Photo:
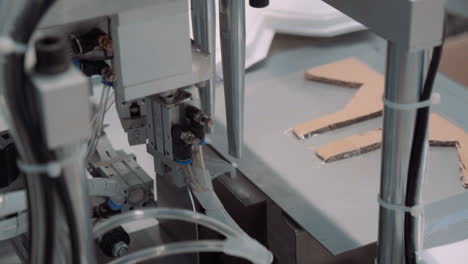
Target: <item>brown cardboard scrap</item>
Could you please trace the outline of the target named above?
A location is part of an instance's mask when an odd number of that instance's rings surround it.
[[[466,189],[468,186],[468,133],[457,127],[447,120],[436,114],[431,114],[429,136],[430,143],[434,146],[453,146],[457,148],[458,152],[462,183]]]
[[[363,134],[356,135],[323,145],[316,149],[316,155],[326,162],[332,162],[338,160],[349,158],[355,156],[368,152],[375,150],[381,147],[382,135],[381,129],[377,129]]]
[[[310,69],[305,72],[306,79],[312,80],[315,78],[322,78],[332,83],[339,81],[349,84],[345,86],[353,87],[357,88],[369,80],[368,78],[370,74],[375,78],[381,78],[381,74],[370,68],[365,64],[358,59],[353,57],[351,57],[339,61],[326,64]]]
[[[344,60],[310,69],[305,74],[306,78],[311,80],[350,87],[359,88],[355,96],[349,101],[345,107],[337,112],[317,118],[296,126],[293,130],[298,137],[303,137],[308,134],[321,132],[341,127],[380,115],[383,109],[382,96],[384,89],[384,79],[382,75],[376,72],[354,58],[349,58]],[[456,147],[458,151],[461,175],[464,186],[468,188],[468,134],[442,117],[436,114],[430,114],[429,141],[432,146],[446,146]],[[360,135],[356,135],[320,146],[316,151],[316,155],[325,161],[330,162],[354,156],[380,148],[382,137],[382,130],[378,129]]]
[[[465,187],[468,187],[468,134],[437,114],[431,114],[430,118],[429,139],[431,146],[450,147],[456,147],[458,152],[462,180]],[[316,149],[316,155],[326,162],[332,162],[337,160],[349,158],[358,155],[375,150],[381,147],[382,135],[382,129],[378,129],[362,134],[352,136],[323,145]]]
[[[320,133],[324,131],[331,130],[378,116],[382,113],[383,106],[381,98],[384,90],[384,80],[383,76],[358,60],[354,58],[349,58],[344,60],[320,66],[306,71],[305,75],[307,79],[326,83],[358,88],[356,95],[340,111],[305,122],[293,128],[293,132],[300,138],[302,138],[309,134]]]
[[[459,163],[461,174],[461,179],[463,184],[465,188],[468,188],[468,139],[466,136],[464,139],[458,142],[457,146],[459,158]]]

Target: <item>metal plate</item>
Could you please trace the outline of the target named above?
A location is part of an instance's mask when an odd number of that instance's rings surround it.
[[[248,74],[246,82],[245,133],[245,154],[242,160],[233,160],[238,164],[241,171],[296,221],[316,238],[335,255],[376,241],[377,237],[378,210],[377,196],[380,179],[380,150],[357,157],[325,165],[314,155],[314,149],[322,144],[358,133],[381,127],[381,117],[317,136],[303,142],[298,141],[289,131],[293,126],[312,118],[336,111],[345,105],[355,92],[351,89],[319,84],[303,80],[303,71],[308,68],[352,56],[357,57],[383,73],[386,50],[384,42],[369,33],[359,33],[319,42],[312,39],[298,38],[284,39],[282,45],[291,47],[277,52],[269,57],[265,63]],[[455,149],[447,148],[430,148],[428,175],[424,189],[424,197],[427,202],[445,198],[452,194],[464,191],[459,180],[458,161]],[[442,104],[434,109],[467,131],[468,126],[463,109],[468,99],[468,92],[463,87],[441,76],[437,79],[436,86],[442,97]],[[219,152],[226,156],[227,150],[224,111],[224,105],[218,104],[217,109],[215,133],[210,137]],[[223,93],[219,88],[217,101],[222,103]]]

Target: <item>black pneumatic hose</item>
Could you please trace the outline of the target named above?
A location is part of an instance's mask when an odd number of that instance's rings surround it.
[[[412,207],[416,205],[418,201],[418,196],[420,185],[421,170],[425,169],[420,167],[423,160],[424,146],[428,131],[429,116],[430,112],[430,106],[418,109],[417,113],[409,164],[405,203],[407,207]],[[416,264],[416,245],[414,244],[415,238],[415,231],[414,229],[416,218],[409,213],[405,213],[404,226],[405,260],[406,264]],[[430,100],[441,59],[442,56],[443,44],[434,49],[430,65],[422,93],[420,96],[420,102]]]
[[[68,194],[68,187],[64,179],[64,175],[57,180],[58,189],[57,187],[59,197],[63,203],[63,207],[65,211],[65,216],[68,223],[69,230],[71,238],[72,264],[78,264],[83,263],[79,254],[81,252],[79,243],[77,242],[76,235],[78,231],[76,228],[77,224],[76,222],[78,218],[74,213],[72,206],[73,201]]]

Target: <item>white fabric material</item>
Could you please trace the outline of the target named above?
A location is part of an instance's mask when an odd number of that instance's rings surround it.
[[[249,0],[245,0],[247,9],[246,12],[246,69],[261,61],[267,57],[271,44],[276,33],[318,37],[332,37],[348,33],[366,29],[362,25],[320,0],[299,0],[277,1],[271,1],[269,6],[261,9],[251,8],[248,3]],[[222,77],[221,58],[221,51],[219,37],[217,43],[216,67],[218,76]],[[217,18],[217,35],[219,35],[219,21]]]
[[[421,264],[440,264],[444,263],[457,264],[466,264],[468,260],[468,240],[464,240],[459,242],[442,246],[421,251],[418,254],[421,259],[419,262]]]

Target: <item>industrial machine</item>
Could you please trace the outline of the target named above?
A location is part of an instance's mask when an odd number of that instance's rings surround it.
[[[216,73],[215,64],[217,10],[215,0],[112,0],[9,0],[0,2],[1,107],[10,130],[0,133],[1,188],[0,205],[0,239],[11,239],[23,261],[33,263],[101,263],[96,257],[96,250],[112,259],[112,263],[132,263],[179,254],[197,253],[187,259],[192,263],[243,263],[241,259],[258,263],[304,263],[295,258],[287,259],[268,244],[264,234],[256,233],[255,226],[243,223],[240,214],[255,215],[269,198],[258,198],[264,194],[250,195],[242,201],[244,207],[225,203],[235,184],[247,189],[252,184],[236,178],[236,165],[226,161],[208,146],[207,136],[214,131]],[[425,163],[429,105],[443,40],[444,0],[325,0],[331,5],[358,21],[388,41],[382,168],[381,177],[378,254],[375,263],[417,263],[416,252],[421,248],[420,215],[412,213],[418,204]],[[250,7],[242,0],[218,0],[228,147],[230,156],[242,158],[244,122],[245,41],[245,8],[267,8],[269,0],[249,0]],[[139,165],[136,156],[114,148],[103,130],[105,113],[114,103],[130,145],[146,145],[147,152],[153,157],[158,197],[155,203],[154,181]],[[133,240],[121,225],[146,218],[156,218],[171,231],[175,239],[171,243],[150,246],[134,252],[128,248]],[[213,183],[216,177],[226,174],[232,175]],[[216,252],[227,256],[200,254],[205,252]],[[271,217],[279,217],[281,213],[273,210]],[[190,224],[168,223],[170,219]],[[226,195],[217,195],[223,187]],[[366,259],[375,259],[372,251]],[[295,228],[293,219],[287,224]]]

